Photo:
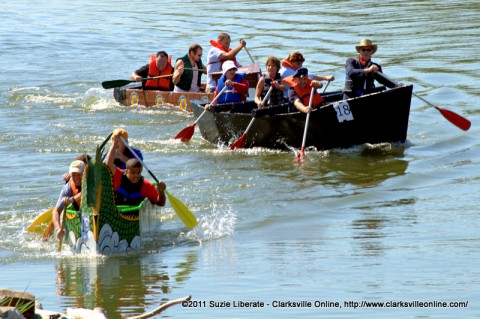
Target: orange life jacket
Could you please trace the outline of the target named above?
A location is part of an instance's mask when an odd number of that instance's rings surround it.
[[[281,63],[281,66],[292,69],[292,70],[296,71],[297,68],[293,66],[291,62],[286,59],[283,59]]]
[[[79,190],[73,181],[73,180],[71,177],[69,182],[72,190],[72,195],[73,197],[81,192]],[[81,198],[80,197],[77,201],[75,198],[76,205],[77,204],[79,208],[81,204]]]
[[[210,40],[210,44],[214,47],[219,49],[225,52],[229,52],[233,49],[230,48],[227,50],[218,42],[214,40]],[[239,67],[238,61],[237,63],[235,56],[234,58],[229,60],[233,61],[236,67]],[[222,65],[224,61],[221,61]]]
[[[150,55],[150,61],[148,73],[148,77],[153,77],[165,75],[169,75],[173,74],[173,68],[171,64],[171,56],[168,56],[168,63],[164,70],[162,71],[159,70],[156,65],[156,58],[154,55]],[[154,88],[158,88],[166,90],[170,90],[171,77],[162,77],[164,78],[159,78],[146,81],[145,87]]]
[[[295,82],[293,76],[290,76],[283,79],[282,81],[286,83],[293,89],[294,89],[297,95],[301,101],[305,106],[309,106],[310,97],[311,93],[312,85],[312,80],[308,77],[306,86],[302,88],[302,87]],[[317,107],[325,101],[315,89],[312,102],[312,109]]]

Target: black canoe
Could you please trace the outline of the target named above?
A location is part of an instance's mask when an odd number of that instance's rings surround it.
[[[322,94],[327,103],[311,112],[306,142],[306,147],[314,147],[318,150],[325,150],[335,148],[345,148],[366,143],[402,142],[406,140],[413,85],[387,89],[383,87],[378,88],[376,92],[352,99],[342,100],[342,92],[335,92]],[[264,109],[258,110],[252,100],[240,103],[215,105],[199,120],[197,124],[204,139],[214,144],[230,145],[242,135],[253,117],[256,117],[251,128],[245,138],[245,147],[263,147],[275,149],[301,148],[305,124],[306,114],[298,112],[287,113],[287,104]],[[205,103],[201,101],[191,101],[194,114],[197,119],[203,111]]]

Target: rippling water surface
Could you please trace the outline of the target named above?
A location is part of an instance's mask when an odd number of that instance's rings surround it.
[[[63,310],[68,306],[106,308],[111,318],[129,317],[155,308],[160,302],[189,295],[198,302],[194,308],[170,307],[163,317],[188,318],[319,318],[480,318],[479,203],[479,64],[478,59],[480,6],[477,1],[235,1],[174,1],[166,2],[120,1],[7,1],[0,3],[0,76],[0,151],[3,157],[0,173],[0,287],[32,292],[48,309]],[[303,51],[308,69],[318,74],[333,74],[336,78],[328,90],[340,90],[343,85],[345,61],[361,38],[370,37],[380,46],[374,60],[382,64],[385,73],[396,80],[414,86],[414,91],[433,103],[469,118],[473,124],[469,132],[460,131],[430,106],[413,97],[407,144],[364,145],[345,150],[307,151],[308,160],[300,166],[293,162],[293,153],[259,149],[236,151],[210,145],[197,133],[189,144],[179,144],[170,139],[195,119],[190,115],[164,110],[128,109],[115,103],[111,91],[101,89],[101,81],[128,78],[131,72],[147,62],[148,54],[164,49],[176,59],[185,53],[192,42],[204,46],[204,62],[210,41],[223,31],[230,33],[233,45],[243,36],[254,60],[262,63],[269,54],[283,59],[293,50]],[[55,253],[55,242],[40,243],[22,232],[37,215],[54,205],[62,184],[61,176],[76,155],[85,152],[93,153],[96,146],[118,125],[127,128],[132,144],[142,149],[148,167],[200,218],[200,226],[189,232],[167,205],[158,216],[164,221],[162,229],[144,251],[133,256],[79,257]],[[352,307],[360,302],[468,302],[467,307]],[[326,307],[274,308],[273,301],[327,301]],[[264,308],[212,307],[210,302],[264,302]],[[245,64],[251,63],[247,54],[242,51],[237,58]]]

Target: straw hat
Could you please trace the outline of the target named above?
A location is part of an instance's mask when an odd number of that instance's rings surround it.
[[[372,54],[374,54],[377,50],[377,45],[372,42],[371,40],[367,39],[362,39],[359,45],[355,46],[356,50],[356,51],[360,53],[361,48],[366,47],[370,47],[372,50]]]

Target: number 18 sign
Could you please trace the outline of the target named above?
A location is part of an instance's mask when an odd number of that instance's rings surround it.
[[[337,114],[337,116],[339,123],[346,121],[349,121],[354,120],[352,112],[351,113],[350,107],[347,101],[341,101],[333,103],[333,106]]]

